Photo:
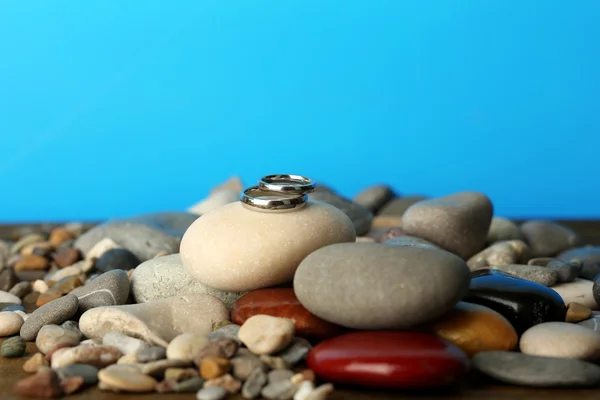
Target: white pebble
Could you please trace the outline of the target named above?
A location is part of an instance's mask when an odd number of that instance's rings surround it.
[[[294,337],[295,329],[295,322],[289,319],[270,316],[262,315],[255,315],[246,320],[239,330],[238,337],[247,347],[253,353],[259,355],[275,353],[285,348],[290,344]]]
[[[217,386],[212,386],[210,387],[206,387],[197,392],[197,397],[196,395],[197,400],[221,400],[227,398],[227,391],[223,387]]]
[[[19,333],[20,329],[24,322],[23,318],[18,314],[14,312],[10,311],[0,312],[0,337],[9,336]]]
[[[294,395],[293,400],[306,400],[307,397],[312,393],[315,388],[313,382],[309,381],[303,381]]]
[[[41,294],[46,292],[49,288],[47,284],[44,280],[39,280],[39,279],[35,281],[32,286],[32,290]]]
[[[0,291],[0,303],[8,303],[20,305],[22,304],[22,300],[18,297],[10,293],[4,291]]]
[[[94,245],[89,251],[86,256],[86,259],[97,259],[101,257],[104,253],[112,249],[120,248],[112,239],[108,238],[104,238]]]
[[[167,359],[172,360],[178,360],[193,361],[198,353],[209,343],[207,335],[203,333],[183,333],[172,340],[167,347],[166,352]]]
[[[600,334],[586,327],[571,323],[563,322],[547,322],[533,326],[523,333],[520,339],[520,349],[522,353],[531,355],[548,357],[567,358],[586,360],[596,360],[600,359]]]
[[[333,384],[329,383],[326,383],[316,388],[312,393],[307,396],[305,400],[324,400],[333,392],[334,388]]]
[[[149,347],[147,343],[139,339],[134,338],[123,334],[119,332],[108,332],[103,338],[102,344],[106,345],[113,346],[117,348],[125,355],[132,354],[136,354],[141,351]]]

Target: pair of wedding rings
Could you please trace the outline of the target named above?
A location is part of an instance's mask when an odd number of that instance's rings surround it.
[[[243,193],[240,200],[245,205],[258,209],[269,211],[288,210],[304,206],[308,198],[307,194],[314,191],[316,187],[315,182],[311,179],[300,175],[280,174],[275,175],[268,175],[259,180],[258,185],[247,188]]]

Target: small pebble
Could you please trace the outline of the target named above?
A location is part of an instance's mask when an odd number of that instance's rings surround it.
[[[49,237],[49,242],[56,248],[60,246],[64,242],[68,240],[74,239],[76,237],[71,232],[63,227],[58,227],[53,229]]]
[[[51,349],[60,344],[64,344],[70,346],[77,346],[80,342],[80,336],[75,332],[63,328],[57,325],[45,325],[40,330],[36,339],[36,345],[39,351],[44,354],[48,353]]]
[[[28,294],[32,292],[32,286],[30,282],[23,281],[16,284],[10,289],[9,293],[14,295],[22,299]]]
[[[256,354],[265,354],[267,355],[275,353],[285,348],[290,344],[294,337],[295,327],[294,321],[286,318],[282,318],[259,314],[248,318],[241,327],[238,334],[239,339],[246,345],[249,350]]]
[[[137,358],[136,354],[127,354],[122,356],[121,356],[117,362],[117,364],[137,364]]]
[[[307,397],[314,391],[315,387],[313,382],[309,381],[303,381],[299,384],[298,389],[294,395],[293,400],[306,400]]]
[[[98,368],[103,368],[111,364],[115,364],[122,354],[116,347],[102,345],[94,346],[83,346],[81,345],[76,347],[63,349],[60,350],[52,356],[51,365],[54,370],[71,364],[87,364],[92,365]]]
[[[23,371],[27,372],[28,373],[36,373],[42,365],[43,366],[48,366],[49,364],[45,359],[44,355],[41,353],[36,353],[26,361],[23,365]]]
[[[161,346],[152,346],[141,350],[136,354],[137,362],[144,363],[165,359],[166,357],[166,349]]]
[[[268,383],[272,383],[285,380],[290,380],[294,376],[294,372],[292,370],[286,369],[280,369],[278,370],[273,370],[268,373]]]
[[[98,271],[105,272],[116,269],[125,270],[130,270],[135,268],[142,263],[140,261],[130,250],[120,248],[111,249],[103,253],[101,257],[96,261],[95,266]]]
[[[261,395],[267,399],[272,400],[291,400],[296,392],[298,388],[298,386],[288,380],[289,381],[281,381],[270,383],[261,390]]]
[[[21,257],[14,266],[14,271],[39,270],[47,270],[50,266],[50,261],[44,257],[34,254]]]
[[[177,383],[173,388],[174,392],[182,393],[186,393],[197,392],[203,387],[205,380],[200,377],[196,377]]]
[[[209,340],[205,333],[183,333],[172,340],[167,347],[166,352],[167,359],[175,360],[193,361],[197,355],[209,342]]]
[[[313,383],[316,381],[316,376],[314,372],[310,369],[304,369],[298,373],[293,376],[290,380],[294,383],[299,384],[305,381],[309,381]]]
[[[0,356],[7,358],[14,358],[21,357],[24,355],[26,347],[26,343],[21,336],[16,336],[5,340],[2,344],[0,348]]]
[[[62,328],[75,332],[79,336],[80,340],[83,339],[84,335],[80,332],[79,326],[77,322],[72,320],[64,321],[61,325]]]
[[[198,352],[194,360],[194,362],[199,366],[203,358],[211,356],[212,357],[220,357],[229,359],[234,356],[239,348],[239,343],[232,339],[220,339],[211,341]]]
[[[240,342],[238,335],[239,334],[240,326],[235,324],[228,324],[216,329],[212,332],[208,334],[208,340],[227,339],[232,339],[238,342]]]
[[[83,364],[72,364],[63,367],[57,370],[58,375],[60,379],[65,379],[71,377],[83,377],[85,385],[95,385],[98,381],[98,368],[91,365]]]
[[[329,383],[324,384],[318,387],[311,393],[304,399],[306,400],[324,400],[333,392],[334,388],[333,384]]]
[[[241,382],[232,377],[229,373],[222,376],[214,379],[209,380],[204,382],[204,387],[209,387],[218,386],[222,387],[227,390],[227,392],[231,393],[235,393],[239,392],[242,386]]]
[[[12,254],[16,254],[20,252],[26,246],[42,242],[43,242],[47,239],[43,235],[36,233],[28,234],[20,238],[17,242],[12,245],[10,251]]]
[[[63,392],[60,386],[58,377],[55,371],[48,369],[40,369],[36,374],[18,381],[13,388],[14,393],[20,396],[38,398],[53,398],[61,396]]]
[[[257,398],[260,394],[262,389],[268,382],[268,378],[263,369],[259,367],[255,369],[244,383],[242,387],[242,397],[246,399],[253,399]]]
[[[12,311],[2,311],[0,314],[0,337],[11,336],[19,333],[20,329],[24,322],[23,318],[18,314]]]
[[[169,368],[165,371],[164,380],[170,380],[176,382],[180,382],[191,378],[199,376],[198,371],[193,368]]]
[[[81,253],[78,249],[70,248],[62,248],[53,254],[52,257],[54,261],[59,268],[64,268],[72,265],[81,260]]]
[[[231,365],[228,359],[224,358],[216,357],[206,357],[201,360],[200,367],[200,374],[203,378],[208,380],[217,378],[227,373],[231,370]]]
[[[305,359],[312,347],[309,341],[304,338],[296,337],[289,346],[277,354],[277,356],[283,358],[290,366],[294,366],[300,362]]]
[[[234,377],[242,381],[246,381],[255,369],[259,368],[264,371],[268,369],[267,365],[259,358],[253,355],[235,357],[230,360],[232,367],[232,373]]]
[[[592,315],[592,310],[584,305],[574,302],[570,302],[567,307],[566,322],[570,322],[575,323],[583,321],[589,319]]]
[[[98,371],[98,377],[99,381],[119,390],[125,392],[140,393],[144,393],[153,391],[157,381],[151,377],[143,374],[126,370],[106,369],[107,368]]]
[[[218,386],[214,386],[210,387],[206,387],[197,392],[196,398],[199,400],[222,400],[226,398],[228,394],[227,390],[222,387]]]
[[[25,322],[21,328],[20,334],[26,341],[34,341],[39,331],[44,325],[51,324],[59,324],[71,318],[76,313],[78,306],[78,301],[76,296],[69,294],[61,298],[50,302],[35,310]]]
[[[69,395],[76,392],[85,385],[84,378],[80,377],[71,377],[60,380],[60,385],[65,395]]]
[[[592,330],[588,328],[574,324],[563,322],[548,322],[535,325],[523,333],[520,339],[520,349],[523,354],[548,357],[567,358],[586,360],[596,360],[600,359],[600,335]]]
[[[288,369],[292,367],[289,363],[288,363],[281,357],[266,355],[261,355],[260,360],[266,364],[268,366],[273,369]]]
[[[5,291],[0,291],[0,303],[6,303],[18,305],[22,304],[22,300],[18,297]]]
[[[176,368],[189,367],[192,363],[187,361],[181,360],[170,360],[166,359],[164,360],[153,361],[142,365],[142,373],[149,375],[158,379],[163,378],[165,371],[169,368]]]
[[[86,259],[97,259],[101,258],[103,254],[110,250],[120,248],[111,238],[105,237],[93,245],[86,253]]]
[[[122,354],[136,354],[141,351],[150,347],[146,342],[139,339],[133,338],[118,332],[108,332],[103,338],[102,344],[115,347],[120,350]]]
[[[48,284],[43,280],[37,280],[33,283],[32,288],[32,290],[41,294],[42,294],[49,290]]]
[[[522,224],[520,228],[530,246],[532,257],[550,257],[576,246],[578,242],[579,238],[577,234],[569,228],[551,221],[535,220],[531,220]]]

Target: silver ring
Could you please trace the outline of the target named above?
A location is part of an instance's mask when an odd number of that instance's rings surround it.
[[[288,210],[304,206],[307,200],[307,195],[299,195],[291,196],[279,193],[267,192],[261,189],[257,186],[253,186],[245,189],[240,199],[243,204],[266,211]]]
[[[258,184],[258,188],[264,191],[278,192],[303,195],[314,191],[316,187],[315,182],[311,179],[300,175],[280,174],[274,175],[267,175],[260,180]]]

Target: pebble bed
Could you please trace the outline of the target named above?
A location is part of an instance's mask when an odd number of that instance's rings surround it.
[[[350,200],[324,185],[317,186],[304,207],[284,212],[260,212],[243,205],[239,200],[244,187],[236,177],[213,189],[207,198],[185,211],[147,214],[106,222],[89,228],[79,223],[64,224],[49,231],[22,231],[0,242],[0,315],[1,359],[27,357],[22,369],[31,376],[14,383],[13,392],[23,397],[58,398],[96,387],[105,391],[124,393],[189,393],[199,400],[224,400],[235,394],[245,399],[319,400],[328,398],[338,387],[358,387],[397,391],[459,386],[469,373],[482,374],[500,383],[539,388],[600,387],[600,246],[586,246],[574,231],[553,221],[533,220],[519,224],[495,214],[491,200],[483,193],[461,192],[442,197],[402,196],[386,185],[372,186]],[[26,354],[26,342],[35,342],[38,353]]]

